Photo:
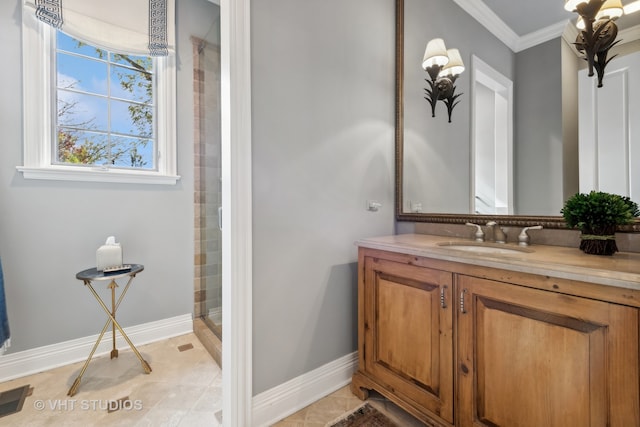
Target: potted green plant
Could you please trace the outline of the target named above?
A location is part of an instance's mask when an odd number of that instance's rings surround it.
[[[615,239],[616,226],[630,224],[636,217],[640,216],[639,206],[628,197],[604,192],[593,191],[589,193],[577,193],[567,200],[561,212],[568,226],[572,228],[578,228],[582,231],[580,248],[584,253],[602,255],[612,255],[618,251]]]

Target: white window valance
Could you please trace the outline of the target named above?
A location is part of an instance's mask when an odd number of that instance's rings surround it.
[[[116,52],[141,55],[164,56],[175,51],[175,0],[24,0],[25,6],[40,20],[92,45]]]

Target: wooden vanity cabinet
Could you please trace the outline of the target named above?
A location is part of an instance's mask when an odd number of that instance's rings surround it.
[[[453,328],[452,289],[452,273],[413,265],[400,257],[396,260],[392,253],[382,258],[361,250],[359,269],[359,371],[353,376],[352,389],[362,400],[367,397],[367,389],[374,389],[393,400],[406,410],[427,422],[424,412],[437,415],[449,423],[453,423],[454,407]]]
[[[526,276],[526,286],[502,281],[506,276],[512,280],[524,276],[506,274],[502,271],[360,247],[359,266],[359,367],[353,377],[352,390],[363,399],[367,389],[374,389],[430,425],[472,427],[619,427],[640,426],[640,321],[639,308],[543,289],[546,278],[540,277],[540,288],[535,288],[535,277]]]
[[[466,427],[479,426],[529,427],[540,426],[559,427],[640,426],[639,381],[638,309],[621,305],[467,276],[460,274],[457,278],[457,290],[460,294],[460,308],[457,315],[458,351],[457,371],[458,403],[457,425]]]

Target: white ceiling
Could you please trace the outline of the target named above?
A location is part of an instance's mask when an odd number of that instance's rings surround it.
[[[577,14],[564,10],[564,0],[453,0],[461,7],[513,50],[517,52],[563,35],[565,29],[576,32],[568,38],[574,39],[577,32],[573,24],[576,20]],[[617,22],[619,29],[629,31],[620,35],[626,41],[638,38],[636,34],[640,28],[640,12],[634,14],[621,17]],[[623,5],[629,4],[632,0],[623,0]],[[572,25],[566,26],[570,20]]]
[[[575,14],[568,12],[564,9],[564,0],[558,0],[515,1],[503,0],[475,0],[485,4],[490,9],[519,36],[522,36],[547,27],[555,25],[561,22],[566,24],[569,19],[573,19]]]

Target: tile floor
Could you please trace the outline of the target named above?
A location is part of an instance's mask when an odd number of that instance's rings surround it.
[[[271,427],[324,427],[330,422],[342,416],[346,413],[351,411],[364,403],[350,392],[350,386],[345,386],[333,393],[319,400],[288,417],[276,423]],[[368,402],[385,415],[400,427],[423,427],[426,425],[374,391],[370,392]]]
[[[66,395],[85,362],[80,362],[10,381],[0,383],[0,392],[28,385],[34,390],[26,398],[21,411],[0,418],[0,426],[24,427],[69,426],[138,426],[221,427],[222,391],[222,372],[195,334],[188,334],[166,340],[136,347],[154,371],[146,376],[140,363],[131,350],[120,348],[119,357],[112,360],[107,355],[93,359],[83,377],[76,394],[72,398]],[[272,427],[325,427],[327,423],[354,409],[363,403],[345,386],[279,422]],[[375,392],[370,392],[369,402],[402,427],[416,427],[424,425]]]
[[[72,397],[66,395],[85,362],[80,362],[0,384],[0,393],[29,384],[33,389],[32,394],[26,398],[21,411],[0,418],[0,426],[147,426],[214,427],[221,426],[220,419],[222,404],[222,373],[218,366],[193,333],[137,347],[142,356],[150,365],[153,371],[149,374],[144,374],[141,364],[130,349],[120,348],[119,357],[112,360],[108,356],[93,359],[83,377],[77,393]]]

